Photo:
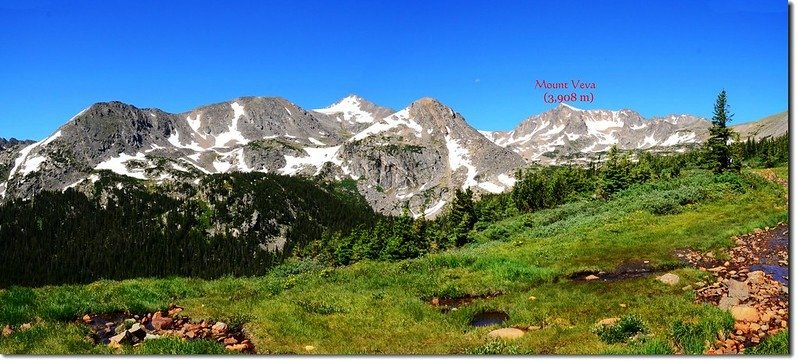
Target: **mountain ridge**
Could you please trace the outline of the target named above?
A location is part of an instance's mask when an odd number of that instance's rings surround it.
[[[532,163],[547,164],[586,163],[594,160],[616,143],[621,149],[641,149],[658,152],[677,152],[699,145],[708,135],[709,121],[682,113],[646,119],[633,110],[583,110],[564,103],[542,113],[526,117],[511,131],[480,131],[471,126],[461,114],[436,99],[423,96],[399,111],[380,106],[352,93],[326,107],[307,110],[282,97],[247,96],[201,106],[181,113],[171,113],[155,108],[141,108],[118,101],[98,102],[79,112],[46,138],[38,142],[8,146],[0,152],[0,202],[8,198],[29,196],[43,189],[65,189],[96,180],[98,172],[106,170],[131,177],[159,183],[173,179],[198,179],[206,174],[235,172],[262,172],[338,180],[349,178],[355,180],[359,191],[377,212],[399,214],[407,207],[414,216],[435,216],[450,203],[455,189],[472,188],[478,192],[499,193],[513,187],[515,171]],[[786,112],[763,131],[759,127],[756,134],[785,129]]]

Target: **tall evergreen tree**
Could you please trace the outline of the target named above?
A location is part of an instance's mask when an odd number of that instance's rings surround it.
[[[714,107],[714,111],[712,119],[712,125],[710,129],[710,136],[706,143],[707,157],[708,162],[715,172],[719,173],[732,168],[731,149],[729,142],[732,136],[732,132],[731,128],[727,127],[727,122],[731,121],[733,114],[730,113],[725,90],[723,90],[718,96]]]
[[[461,246],[468,242],[468,233],[473,227],[477,220],[474,206],[473,193],[470,188],[469,188],[464,191],[457,189],[455,192],[455,197],[453,201],[453,205],[450,216],[453,227],[452,237],[456,246]]]

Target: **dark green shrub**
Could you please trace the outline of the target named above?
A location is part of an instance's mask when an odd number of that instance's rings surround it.
[[[655,215],[661,215],[676,214],[682,211],[678,201],[668,198],[653,201],[646,205],[645,209],[651,213]]]
[[[624,315],[615,325],[599,325],[593,328],[593,332],[604,342],[610,344],[624,342],[628,340],[631,337],[639,333],[646,333],[646,328],[641,318],[636,315]]]

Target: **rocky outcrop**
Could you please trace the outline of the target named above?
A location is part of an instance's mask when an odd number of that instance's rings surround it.
[[[646,119],[636,112],[626,109],[617,111],[603,110],[581,110],[565,104],[561,104],[555,108],[538,115],[531,116],[523,121],[514,129],[508,132],[482,132],[492,141],[521,155],[528,161],[544,164],[583,163],[599,159],[615,144],[622,150],[646,150],[658,152],[668,152],[684,150],[703,142],[708,135],[709,122],[703,119],[685,114]]]
[[[205,174],[233,172],[263,172],[338,180],[351,178],[357,181],[357,187],[374,209],[384,213],[401,214],[406,207],[416,216],[433,216],[441,212],[453,197],[454,189],[474,188],[476,192],[502,192],[513,185],[513,172],[526,164],[517,154],[493,144],[468,125],[461,115],[433,99],[423,99],[398,112],[378,106],[356,96],[350,96],[327,108],[307,111],[284,99],[273,97],[245,97],[201,107],[185,113],[173,114],[154,109],[142,109],[118,102],[98,103],[79,113],[46,139],[1,155],[0,201],[17,197],[28,197],[43,189],[60,190],[98,181],[104,170],[150,182],[198,180]]]

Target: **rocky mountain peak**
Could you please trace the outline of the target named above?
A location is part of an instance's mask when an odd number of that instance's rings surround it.
[[[346,123],[354,126],[345,127],[351,131],[360,131],[362,127],[355,124],[372,124],[395,112],[392,109],[379,106],[357,95],[349,95],[325,108],[315,109],[313,111],[327,116],[331,119],[341,123]]]

